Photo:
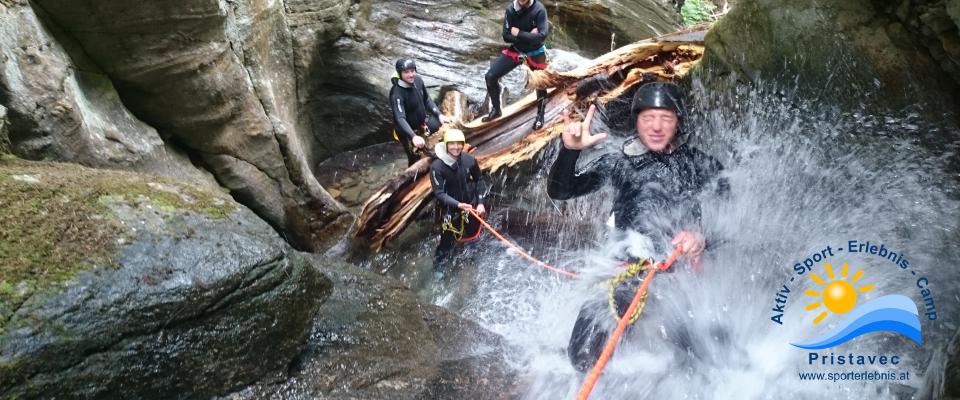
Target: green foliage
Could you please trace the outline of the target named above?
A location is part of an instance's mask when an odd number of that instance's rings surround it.
[[[681,15],[685,26],[692,26],[700,23],[712,21],[714,12],[717,7],[709,0],[686,0],[681,10]]]

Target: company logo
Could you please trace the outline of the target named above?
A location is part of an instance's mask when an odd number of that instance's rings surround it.
[[[849,240],[839,246],[828,245],[793,265],[793,274],[775,295],[770,320],[779,325],[785,324],[788,300],[804,301],[804,309],[809,313],[814,313],[813,326],[815,331],[830,317],[833,327],[808,340],[791,344],[796,347],[809,350],[817,350],[838,346],[860,336],[876,332],[890,332],[902,335],[922,346],[921,312],[930,321],[937,320],[937,314],[931,281],[912,266],[904,253],[882,244],[853,240]],[[867,301],[861,299],[868,293],[882,290],[882,282],[873,282],[863,268],[852,267],[848,261],[865,257],[876,257],[890,262],[882,264],[906,273],[907,278],[914,281],[918,296],[923,304],[921,311],[908,293],[892,293]],[[794,294],[802,290],[805,296],[801,297]],[[840,262],[836,262],[836,257],[844,257]],[[841,265],[838,272],[834,266]]]
[[[921,328],[916,304],[908,297],[897,294],[884,296],[865,302],[858,307],[858,293],[866,293],[875,289],[875,285],[863,285],[859,283],[865,272],[862,268],[848,278],[849,264],[844,262],[838,277],[829,263],[824,264],[827,275],[827,281],[815,273],[810,273],[810,278],[821,290],[806,290],[803,294],[814,298],[814,302],[807,305],[805,309],[819,314],[813,319],[813,325],[818,325],[831,314],[842,316],[842,320],[833,328],[807,341],[791,344],[796,347],[811,350],[824,349],[840,345],[862,335],[882,331],[898,333],[911,339],[918,344],[922,344]]]
[[[842,351],[843,345],[861,336],[873,334],[898,335],[908,338],[918,345],[922,345],[921,314],[930,322],[938,318],[934,297],[934,284],[908,258],[902,250],[869,241],[848,240],[838,246],[831,244],[792,265],[793,272],[774,295],[770,319],[777,326],[812,319],[812,323],[804,323],[803,329],[811,328],[811,338],[789,344],[796,348],[805,350],[806,366],[797,372],[799,379],[806,381],[909,381],[911,376],[907,366],[901,364],[910,348],[901,346],[876,348],[872,351]],[[904,287],[905,282],[915,289],[902,293],[889,293],[889,286]],[[870,271],[879,272],[882,278],[874,278]],[[860,265],[870,265],[870,269],[861,268]]]

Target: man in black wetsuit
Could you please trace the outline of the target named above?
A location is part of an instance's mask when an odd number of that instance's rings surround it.
[[[396,74],[392,79],[393,84],[389,96],[395,124],[394,133],[394,138],[401,143],[408,157],[408,165],[411,165],[422,157],[415,152],[424,147],[426,142],[420,133],[431,134],[437,132],[443,123],[448,122],[428,94],[422,80],[417,74],[417,68],[415,62],[411,59],[401,59],[396,62]]]
[[[594,192],[609,182],[615,190],[613,208],[615,228],[620,231],[632,230],[648,236],[657,244],[659,238],[672,238],[672,244],[681,246],[684,255],[696,260],[704,248],[705,240],[700,228],[700,208],[697,196],[715,181],[718,191],[725,192],[728,184],[718,176],[723,167],[717,160],[684,142],[684,120],[686,113],[682,90],[672,83],[653,82],[644,85],[635,94],[631,108],[632,119],[636,124],[637,137],[627,141],[620,152],[603,155],[577,172],[576,166],[581,150],[591,147],[605,138],[606,133],[592,134],[590,128],[596,106],[591,106],[583,122],[571,122],[567,111],[564,115],[566,125],[562,137],[562,147],[549,175],[548,194],[551,198],[564,200]],[[574,328],[568,353],[575,367],[585,372],[597,359],[609,334],[584,307],[581,311]],[[631,279],[629,283],[616,288],[616,302],[619,315],[624,314],[639,281]]]
[[[449,258],[451,251],[457,243],[470,242],[480,234],[480,223],[468,211],[475,210],[481,215],[487,212],[483,203],[486,193],[486,186],[479,165],[473,156],[464,152],[465,137],[462,131],[455,129],[448,129],[444,135],[444,141],[436,144],[435,151],[438,158],[431,163],[431,187],[440,207],[442,222],[442,230],[439,243],[434,256],[434,270],[443,269],[443,263]]]
[[[491,100],[491,109],[488,115],[482,118],[483,122],[491,121],[501,116],[501,88],[499,80],[525,61],[532,70],[542,70],[547,68],[546,48],[545,42],[549,29],[546,8],[539,0],[514,0],[506,9],[502,33],[503,40],[511,46],[507,49],[503,50],[501,55],[493,61],[485,77],[488,94]],[[533,126],[535,130],[543,127],[547,90],[537,90],[538,112]]]

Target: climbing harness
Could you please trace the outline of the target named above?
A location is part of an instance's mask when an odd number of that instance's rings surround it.
[[[628,264],[625,270],[611,279],[607,281],[608,289],[608,303],[615,320],[619,322],[621,318],[617,308],[616,299],[616,286],[627,280],[635,277],[639,277],[640,273],[649,269],[653,264],[651,259],[643,259],[638,262]],[[646,299],[646,293],[644,293],[640,304],[634,313],[630,315],[628,323],[633,324],[639,319],[644,308]]]
[[[466,212],[461,211],[459,214],[460,216],[460,227],[458,228],[453,222],[453,217],[449,214],[444,215],[441,227],[442,231],[452,232],[457,242],[462,244],[471,242],[477,239],[482,231],[480,226],[477,227],[476,231],[470,236],[463,238],[469,222],[469,218]]]
[[[427,126],[426,120],[420,127],[420,132],[417,133],[425,138],[428,138],[433,134],[429,132],[428,124]],[[400,140],[396,129],[393,129],[392,133],[394,142],[395,141],[399,141]]]
[[[515,64],[521,64],[526,63],[532,70],[545,70],[548,66],[548,62],[539,63],[533,60],[532,57],[545,53],[547,47],[544,46],[531,52],[520,52],[510,48],[502,50],[502,54],[508,56],[513,60]]]

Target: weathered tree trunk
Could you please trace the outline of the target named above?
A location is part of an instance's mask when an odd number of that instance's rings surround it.
[[[676,79],[687,74],[700,59],[703,53],[703,37],[707,29],[703,28],[639,42],[621,48],[595,59],[587,66],[568,72],[560,73],[549,71],[532,73],[529,84],[533,87],[551,89],[545,115],[548,124],[540,130],[530,131],[536,112],[536,94],[531,94],[504,109],[502,118],[486,123],[476,120],[461,127],[468,139],[470,153],[476,157],[482,169],[489,173],[530,159],[561,133],[563,128],[562,111],[571,106],[576,114],[592,102],[604,103],[621,95],[633,86],[645,80],[658,79],[665,80]],[[378,252],[388,241],[398,236],[420,209],[426,206],[432,197],[428,174],[430,157],[425,157],[392,180],[365,202],[352,232],[355,242]],[[434,135],[429,147],[443,135]]]

